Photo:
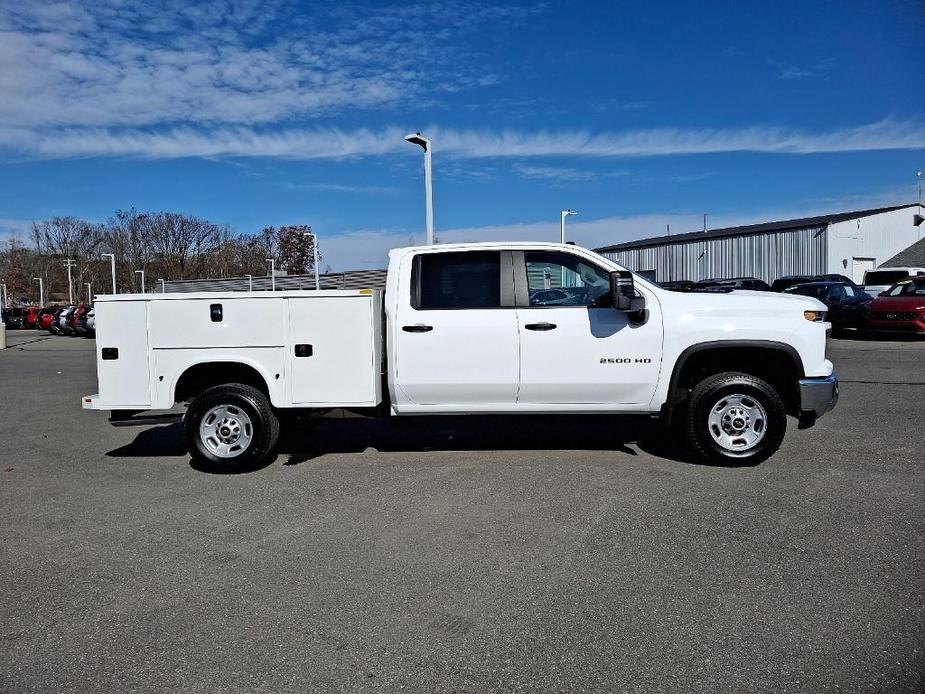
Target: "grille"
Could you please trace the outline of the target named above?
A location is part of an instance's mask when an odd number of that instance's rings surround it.
[[[876,320],[912,321],[916,319],[916,313],[912,312],[879,312],[874,315]]]

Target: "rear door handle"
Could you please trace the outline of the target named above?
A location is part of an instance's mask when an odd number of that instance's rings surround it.
[[[421,324],[417,324],[413,325],[407,325],[402,327],[402,331],[413,333],[421,333],[428,332],[433,330],[433,326]]]
[[[524,326],[527,330],[540,331],[547,331],[556,329],[556,324],[547,322],[541,322],[537,323],[527,324]]]

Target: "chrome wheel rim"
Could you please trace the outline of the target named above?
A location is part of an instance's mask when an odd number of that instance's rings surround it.
[[[200,439],[206,450],[220,458],[234,458],[244,453],[252,442],[254,433],[251,418],[240,408],[233,405],[220,405],[210,409],[202,419],[199,429]]]
[[[708,429],[714,441],[725,450],[738,453],[747,451],[758,445],[764,439],[767,429],[767,417],[764,407],[754,398],[740,393],[721,397],[712,407],[708,416]]]

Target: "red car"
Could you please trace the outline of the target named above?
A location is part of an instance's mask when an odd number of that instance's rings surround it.
[[[879,296],[870,304],[866,327],[873,331],[890,331],[912,333],[925,333],[925,277],[915,277],[895,284]]]
[[[41,330],[48,330],[52,322],[55,313],[57,309],[53,307],[47,307],[40,310],[36,316],[34,328]]]
[[[23,309],[23,328],[35,328],[36,318],[40,310],[40,307],[31,306],[33,307],[27,307]]]

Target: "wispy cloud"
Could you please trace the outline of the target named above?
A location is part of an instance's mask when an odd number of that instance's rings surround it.
[[[389,186],[361,185],[351,185],[331,183],[291,183],[286,185],[286,188],[291,190],[312,191],[340,193],[355,194],[393,194],[398,192],[398,188]]]
[[[513,168],[520,175],[525,178],[547,180],[557,184],[570,184],[610,178],[628,176],[631,172],[627,170],[608,171],[600,172],[565,167],[547,166],[539,166],[523,164],[515,164]]]
[[[431,127],[426,130],[433,139],[436,154],[459,158],[602,157],[624,158],[738,152],[801,154],[925,148],[925,124],[914,121],[884,120],[863,125],[814,131],[771,126],[705,129],[664,128],[597,133],[580,130],[531,132],[527,131],[460,130]],[[0,128],[0,145],[27,156],[42,158],[105,157],[181,158],[186,157],[267,157],[296,160],[371,157],[410,152],[402,138],[409,128],[362,129],[350,131],[335,128],[267,129],[245,127],[205,129],[186,127],[151,130],[134,128],[63,128],[38,131],[27,128]]]
[[[836,67],[836,62],[834,58],[827,58],[817,62],[812,65],[804,65],[800,66],[787,64],[774,60],[767,61],[777,69],[779,78],[783,80],[797,80],[815,77],[825,77]]]
[[[11,126],[148,126],[170,124],[219,124],[252,125],[419,102],[422,97],[439,98],[440,92],[456,92],[498,83],[500,76],[462,47],[489,23],[516,24],[538,9],[467,3],[364,4],[352,6],[249,0],[217,0],[193,3],[182,0],[148,3],[101,0],[87,3],[23,0],[0,5],[0,121]]]

